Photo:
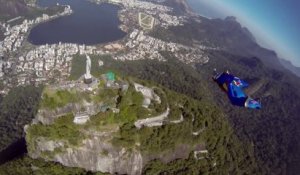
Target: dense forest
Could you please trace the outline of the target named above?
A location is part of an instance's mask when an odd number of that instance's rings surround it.
[[[8,95],[1,99],[0,108],[0,138],[1,136],[0,145],[0,150],[4,149],[12,143],[16,141],[24,136],[24,126],[30,123],[34,117],[38,109],[38,106],[42,90],[42,87],[27,86],[25,87],[20,86],[11,90]]]
[[[244,149],[248,150],[249,156],[255,156],[255,161],[251,164],[242,164],[238,167],[243,170],[257,169],[256,174],[296,174],[299,157],[296,153],[299,149],[299,130],[297,127],[299,104],[299,90],[295,88],[296,78],[285,73],[268,68],[257,58],[250,58],[233,55],[225,52],[212,52],[210,56],[211,60],[207,65],[198,65],[192,69],[189,65],[182,64],[175,59],[168,53],[162,53],[169,60],[166,62],[158,62],[154,60],[150,60],[126,62],[115,61],[108,56],[104,57],[92,57],[92,59],[102,59],[105,64],[101,71],[111,70],[116,72],[120,75],[136,77],[140,79],[160,84],[165,87],[181,93],[200,101],[210,101],[215,103],[219,110],[223,111],[237,137],[232,136],[231,141],[231,147],[235,147],[238,142],[242,141]],[[258,89],[253,95],[262,97],[263,105],[264,108],[260,111],[255,111],[234,107],[229,104],[226,97],[211,80],[210,72],[214,66],[220,70],[227,69],[245,79],[254,86],[263,81],[262,85]],[[189,163],[190,158],[185,161],[181,160],[175,161],[165,164],[157,160],[153,161],[145,167],[144,172],[149,174],[156,173],[170,172],[177,173],[194,172],[197,166]],[[232,149],[231,153],[241,160],[247,160],[247,157],[236,149]],[[1,104],[5,104],[6,99],[14,99],[14,95],[9,95],[3,99]],[[27,88],[19,88],[18,91],[22,91]],[[19,94],[35,94],[34,93],[16,93]],[[14,102],[18,102],[23,98],[19,98]],[[182,170],[183,166],[189,167]],[[4,163],[4,167],[10,165]],[[40,92],[37,88],[35,92]],[[251,152],[252,147],[255,149]]]
[[[298,113],[300,112],[300,92],[298,88],[300,83],[299,78],[287,72],[278,71],[267,67],[257,58],[245,58],[228,54],[215,52],[210,54],[212,55],[211,64],[197,67],[201,73],[208,76],[206,72],[214,67],[221,69],[225,67],[239,76],[244,78],[251,83],[252,90],[250,86],[249,92],[251,92],[253,97],[259,97],[262,99],[263,109],[259,111],[243,110],[235,108],[223,101],[222,97],[217,93],[213,94],[215,100],[229,117],[234,129],[240,138],[244,140],[249,140],[255,145],[255,153],[263,174],[268,174],[271,172],[277,174],[297,174],[299,171],[295,165],[299,164],[300,132],[299,128],[297,124],[300,120]],[[210,89],[215,88],[211,84]]]
[[[300,156],[299,152],[300,148],[300,131],[298,124],[300,120],[299,116],[300,108],[300,79],[289,71],[283,68],[275,52],[261,47],[256,43],[255,39],[249,31],[241,26],[235,19],[229,17],[223,20],[219,19],[209,20],[198,16],[189,21],[186,25],[178,27],[172,27],[168,29],[157,29],[150,34],[163,40],[178,42],[183,44],[194,45],[201,44],[220,47],[221,51],[204,51],[210,58],[209,64],[203,65],[196,65],[194,71],[198,73],[198,86],[205,86],[210,92],[208,96],[222,109],[227,116],[239,138],[246,142],[250,142],[254,146],[256,159],[260,168],[261,174],[299,174]],[[214,68],[221,72],[228,70],[237,76],[244,79],[250,83],[250,88],[245,90],[254,98],[258,97],[262,99],[263,109],[259,111],[255,111],[233,107],[228,101],[225,95],[219,92],[218,88],[210,81],[211,73]],[[188,92],[192,97],[197,98],[194,92],[194,87]],[[153,73],[158,66],[152,65],[153,69]],[[170,55],[170,61],[175,57]],[[186,90],[179,90],[182,92],[186,94]]]
[[[164,56],[169,58],[168,62],[146,61],[140,61],[128,62],[120,64],[114,61],[105,62],[106,69],[114,69],[127,75],[136,76],[141,79],[145,79],[153,81],[178,92],[185,94],[195,99],[214,101],[217,106],[226,114],[234,130],[245,145],[252,145],[255,150],[254,152],[261,174],[297,174],[298,170],[299,158],[297,153],[300,149],[299,140],[300,134],[297,125],[299,121],[298,115],[299,111],[299,84],[299,79],[295,76],[287,72],[278,71],[265,66],[263,62],[258,58],[250,58],[231,54],[227,52],[210,52],[211,61],[206,65],[199,65],[192,69],[189,65],[185,65],[178,62],[165,52]],[[262,97],[263,107],[262,111],[255,111],[231,106],[227,98],[211,80],[211,72],[215,67],[222,71],[227,69],[240,77],[245,79],[254,87],[259,87],[252,95],[256,97]]]

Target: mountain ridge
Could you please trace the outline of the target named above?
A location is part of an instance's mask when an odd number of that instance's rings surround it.
[[[244,34],[253,41],[253,44],[248,45],[249,48],[247,49],[244,48],[240,51],[235,50],[234,48],[241,48],[236,45],[229,49],[231,50],[230,51],[236,54],[247,56],[250,56],[261,57],[262,61],[274,68],[280,70],[286,70],[290,71],[295,74],[295,75],[300,76],[300,72],[299,68],[285,61],[278,57],[278,56],[274,50],[265,48],[257,43],[257,42],[254,36],[247,27],[242,27],[240,23],[236,21],[236,17],[232,16],[228,16],[223,20],[231,22],[230,21],[239,25],[244,30]],[[180,2],[181,4],[185,4],[185,6],[181,6],[181,11],[184,11],[185,13],[192,14],[192,16],[198,16],[198,14],[191,9],[188,5],[187,0],[181,0]],[[239,42],[242,43],[244,42]]]
[[[232,132],[227,122],[221,119],[224,116],[214,107],[210,106],[209,102],[195,100],[186,96],[171,91],[161,86],[153,84],[145,80],[136,85],[136,80],[130,80],[130,84],[128,89],[124,91],[117,91],[119,95],[116,107],[119,108],[119,113],[112,113],[110,108],[93,116],[85,124],[79,125],[74,124],[72,114],[58,117],[50,124],[45,125],[38,121],[41,117],[37,117],[32,124],[26,127],[26,138],[29,156],[33,158],[42,158],[46,160],[59,162],[68,167],[80,167],[93,172],[100,171],[102,172],[126,174],[158,174],[166,171],[169,167],[173,167],[170,172],[179,172],[189,167],[186,173],[190,173],[198,171],[202,172],[206,172],[208,167],[221,167],[208,170],[211,172],[256,172],[255,166],[236,170],[237,162],[247,165],[251,164],[255,165],[250,149],[243,148],[236,137]],[[152,101],[148,108],[142,107],[142,96],[137,90],[142,87],[146,88],[151,87],[159,99],[158,102]],[[49,104],[47,99],[52,97],[53,92],[46,88],[43,93],[42,104]],[[104,104],[106,103],[104,99],[116,99],[114,98],[107,98],[116,95],[116,93],[111,93],[106,89],[96,89],[100,93],[109,94],[101,98]],[[159,116],[165,115],[162,119],[148,115],[154,110],[158,110]],[[230,153],[238,150],[242,154],[248,157],[249,160],[244,160],[244,158]],[[232,160],[225,161],[225,157],[232,157]],[[228,161],[232,164],[228,167],[224,166]],[[66,93],[58,90],[56,94]],[[176,166],[184,162],[185,166]],[[68,93],[75,93],[71,89]],[[58,97],[50,103],[56,102]],[[225,147],[228,143],[232,147]],[[48,106],[41,105],[42,109]],[[141,127],[137,124],[144,123]],[[79,95],[86,98],[86,95]],[[167,112],[161,113],[166,109]],[[172,138],[176,135],[176,139]],[[221,142],[225,144],[217,144]],[[224,152],[223,156],[220,152]]]
[[[284,59],[280,59],[281,64],[287,69],[289,70],[299,77],[300,77],[300,67],[298,67],[292,64],[292,62]]]
[[[29,11],[29,9],[26,4],[24,0],[0,0],[0,5],[1,3],[0,10],[0,16],[3,16],[7,18],[13,18],[19,16],[21,16],[25,14]]]

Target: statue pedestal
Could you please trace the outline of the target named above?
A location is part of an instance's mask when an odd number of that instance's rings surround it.
[[[93,79],[92,80],[92,76],[89,76],[85,75],[84,78],[84,83],[88,84],[92,83]]]
[[[84,83],[87,84],[91,84],[92,83],[92,79],[84,79]]]

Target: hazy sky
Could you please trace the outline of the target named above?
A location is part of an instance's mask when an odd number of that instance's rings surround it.
[[[254,35],[259,43],[263,46],[270,48],[276,51],[280,57],[291,61],[295,66],[300,66],[300,0],[188,0],[192,7],[200,13],[206,16],[216,18],[216,17],[223,18],[226,16],[236,16],[238,20],[242,25],[247,27]]]

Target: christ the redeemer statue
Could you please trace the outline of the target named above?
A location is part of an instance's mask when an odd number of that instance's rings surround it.
[[[86,55],[86,72],[84,76],[85,82],[87,83],[91,83],[92,79],[91,72],[90,74],[91,70],[91,60],[89,56],[90,55]]]

